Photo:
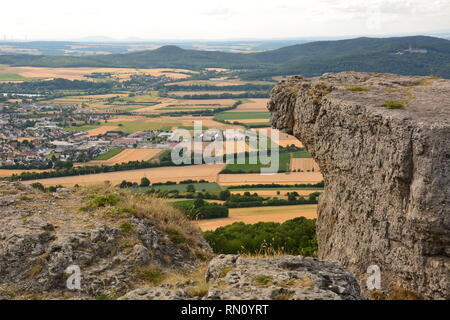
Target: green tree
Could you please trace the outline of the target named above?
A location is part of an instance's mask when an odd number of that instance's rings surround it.
[[[196,192],[195,191],[195,188],[193,184],[188,184],[186,188],[187,192],[192,193]]]
[[[229,199],[231,195],[230,191],[228,190],[224,190],[219,193],[219,199],[225,201]]]
[[[140,187],[146,187],[150,186],[150,182],[151,183],[149,179],[145,177],[144,176],[141,180],[140,185]]]

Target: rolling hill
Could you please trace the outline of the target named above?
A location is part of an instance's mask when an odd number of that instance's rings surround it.
[[[327,72],[334,72],[347,70],[377,72],[388,72],[409,75],[433,75],[450,78],[450,41],[440,38],[420,36],[410,37],[380,38],[362,38],[334,41],[320,41],[290,46],[274,50],[250,54],[213,51],[188,50],[173,46],[164,46],[158,49],[122,54],[116,54],[78,57],[72,56],[0,55],[0,64],[19,66],[64,67],[129,67],[136,68],[169,67],[198,69],[208,67],[217,67],[243,70],[242,77],[246,79],[260,79],[279,75],[300,74],[307,76],[315,76]]]

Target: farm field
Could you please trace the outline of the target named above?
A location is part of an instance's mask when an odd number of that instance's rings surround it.
[[[28,170],[12,169],[0,169],[0,177],[6,177],[10,176],[14,174],[20,174],[23,172],[44,172],[49,170],[42,170],[32,169]]]
[[[217,183],[194,183],[191,185],[193,185],[196,191],[213,193],[217,193],[223,190]],[[187,190],[187,186],[190,184],[178,184],[174,185],[162,185],[152,186],[151,188],[170,191],[171,190],[177,190],[180,192],[186,192]],[[147,188],[139,188],[134,191],[138,193],[139,193],[149,189]],[[173,201],[179,201],[183,199],[181,199],[173,199]],[[211,202],[211,199],[207,201]]]
[[[144,161],[149,160],[153,158],[163,151],[163,149],[124,149],[126,150],[121,149],[118,153],[112,156],[107,159],[101,160],[103,159],[98,159],[84,163],[76,163],[75,166],[84,166],[105,165],[112,165],[129,162],[130,161]],[[112,151],[116,149],[112,149]]]
[[[113,131],[119,129],[119,127],[117,126],[104,125],[106,126],[101,126],[93,129],[87,130],[86,131],[87,136],[91,137],[96,136],[107,133],[109,131]],[[82,128],[81,130],[83,130]]]
[[[228,111],[230,112],[266,112],[268,111],[267,106],[269,99],[257,98],[251,98],[249,99],[243,99],[243,103],[233,110]]]
[[[93,78],[85,77],[94,73],[110,73],[112,74],[111,78],[120,81],[129,80],[132,74],[148,74],[154,76],[161,76],[163,75],[169,78],[177,79],[184,79],[189,78],[191,74],[195,73],[195,71],[184,69],[172,69],[168,68],[164,69],[144,69],[122,68],[92,68],[88,67],[68,68],[27,67],[15,67],[5,66],[0,72],[0,74],[16,74],[26,78],[36,78],[47,79],[62,78],[70,80],[90,80],[95,81]]]
[[[178,182],[190,179],[195,180],[205,180],[211,182],[217,182],[217,174],[223,169],[224,165],[218,164],[216,165],[200,165],[190,166],[168,167],[153,168],[103,173],[96,174],[42,179],[25,181],[24,183],[30,184],[34,182],[39,182],[46,186],[63,185],[61,186],[71,187],[77,184],[80,185],[91,185],[100,184],[108,180],[113,185],[119,184],[124,180],[139,183],[142,177],[146,177],[154,183],[157,182],[164,182],[169,181]]]
[[[233,194],[243,194],[246,192],[250,192],[251,194],[256,193],[261,196],[268,197],[276,197],[280,198],[287,199],[287,195],[285,195],[289,192],[296,192],[300,195],[302,196],[306,196],[312,193],[317,192],[323,192],[323,189],[310,189],[312,190],[299,189],[283,190],[285,189],[281,188],[276,190],[253,189],[243,190],[238,190],[232,189],[229,191]],[[277,194],[279,190],[280,194]]]
[[[311,184],[318,183],[323,181],[323,175],[319,172],[291,172],[289,173],[280,173],[271,175],[251,174],[220,174],[219,177],[218,183],[223,186],[230,185],[241,185],[264,184],[270,184],[274,182],[281,184]]]
[[[227,94],[233,94],[237,95],[238,94],[242,94],[246,92],[244,91],[228,91],[224,90],[222,91],[170,91],[169,94],[172,95],[176,96],[193,95],[203,95],[207,94],[212,95],[217,95],[226,93]]]
[[[176,127],[182,125],[181,123],[176,121],[176,118],[165,119],[163,118],[147,118],[143,117],[141,118],[131,118],[130,120],[120,119],[126,121],[117,121],[111,120],[107,123],[102,123],[98,125],[88,126],[72,127],[64,128],[68,131],[86,131],[89,136],[93,136],[105,133],[109,131],[119,130],[124,132],[128,134],[134,133],[138,131],[153,130],[169,130],[173,127]],[[113,127],[110,123],[114,123]]]
[[[262,81],[245,81],[240,79],[230,78],[226,76],[222,77],[216,78],[211,78],[207,80],[189,80],[171,83],[167,83],[166,86],[170,87],[172,85],[188,86],[195,85],[213,85],[219,87],[223,87],[241,85],[250,84],[261,85],[276,84],[276,82]]]
[[[226,112],[222,112],[215,116],[216,119],[229,121],[236,120],[238,121],[248,119],[258,119],[261,123],[261,119],[262,119],[266,120],[270,118],[270,114],[267,112],[232,112],[228,111]]]
[[[211,219],[194,221],[192,222],[199,227],[203,231],[211,231],[224,226],[232,224],[236,222],[243,222],[247,224],[252,224],[260,222],[276,222],[280,223],[299,217],[305,217],[309,219],[315,219],[317,216],[317,205],[295,205],[293,206],[258,207],[252,208],[236,208],[230,209],[228,218]]]
[[[96,158],[93,160],[99,160],[101,161],[108,160],[114,157],[123,151],[124,151],[124,148],[118,147],[116,148],[114,148],[105,153],[100,155]]]
[[[38,80],[42,78],[33,78],[25,77],[19,74],[11,73],[1,73],[1,70],[0,73],[0,82],[16,82],[29,81]]]
[[[290,168],[292,170],[311,171],[320,171],[320,169],[317,163],[311,158],[293,158],[291,159]]]
[[[245,160],[245,164],[241,164],[235,163],[227,165],[225,169],[228,172],[223,173],[229,173],[234,172],[238,174],[241,173],[255,173],[259,174],[261,172],[261,168],[266,167],[270,167],[270,165],[262,165],[259,160],[259,159],[254,156],[248,156]],[[281,153],[279,156],[279,168],[278,172],[286,172],[289,167],[289,163],[291,158],[291,154],[287,153]],[[250,162],[257,162],[253,163]]]

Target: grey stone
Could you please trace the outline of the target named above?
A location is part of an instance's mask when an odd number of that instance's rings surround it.
[[[309,79],[293,77],[279,83],[271,92],[271,99],[268,105],[273,126],[298,138],[319,164],[326,186],[319,202],[317,230],[320,258],[326,260],[337,260],[355,274],[365,289],[366,269],[371,265],[378,265],[381,270],[382,290],[400,288],[412,291],[425,298],[443,299],[449,298],[450,190],[450,80],[383,74],[346,72],[336,74],[325,74],[321,77]],[[382,106],[388,101],[402,101],[405,108],[389,109]]]

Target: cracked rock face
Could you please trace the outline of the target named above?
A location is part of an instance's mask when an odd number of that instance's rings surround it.
[[[196,299],[211,300],[357,300],[361,299],[358,282],[352,274],[341,267],[339,263],[325,263],[313,258],[298,256],[289,256],[270,258],[246,258],[235,255],[219,255],[210,262],[205,276],[209,287],[202,297],[189,295],[189,291],[180,286],[165,285],[149,288],[142,288],[132,291],[119,299],[122,300],[192,300]]]
[[[112,298],[122,295],[140,285],[141,280],[135,280],[140,269],[150,266],[158,267],[162,270],[193,270],[197,262],[192,256],[188,247],[171,242],[169,236],[147,218],[128,217],[122,220],[130,225],[133,231],[125,232],[114,220],[101,218],[78,210],[83,203],[79,196],[63,190],[53,194],[43,193],[21,183],[0,182],[0,299],[28,299],[32,297],[43,299],[91,299],[101,296]],[[67,287],[67,280],[70,274],[66,273],[67,268],[73,265],[79,266],[81,273],[81,284],[79,289],[71,289]],[[208,255],[211,250],[203,238],[199,237],[198,244]]]
[[[367,267],[377,264],[381,270],[381,290],[400,288],[412,291],[425,298],[444,299],[449,298],[450,210],[450,81],[432,78],[348,72],[343,72],[310,79],[295,76],[281,82],[272,90],[269,105],[273,127],[297,137],[319,164],[326,186],[320,200],[318,212],[318,226],[319,258],[326,260],[339,261],[357,276],[364,289]]]

